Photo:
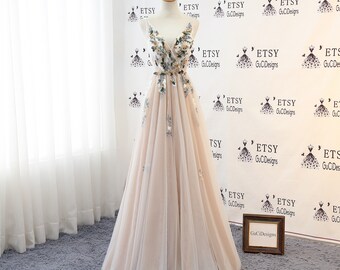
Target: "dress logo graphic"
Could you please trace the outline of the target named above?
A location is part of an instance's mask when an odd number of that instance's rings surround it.
[[[213,110],[217,112],[221,112],[225,111],[228,112],[237,113],[239,114],[243,112],[242,104],[243,100],[243,98],[241,97],[232,96],[223,94],[222,97],[219,93],[216,97],[218,99],[214,100],[213,99],[214,107],[213,105]]]
[[[183,3],[179,2],[178,6],[182,9],[183,13],[187,15],[195,18],[199,18],[200,16],[199,10],[200,6],[200,2],[199,4],[196,0],[196,3]]]
[[[188,62],[189,60],[188,67],[191,68],[197,68],[199,65],[199,63],[197,59],[194,54],[195,49],[193,48],[191,51],[189,58]]]
[[[319,169],[320,166],[318,161],[317,159],[312,152],[314,147],[311,145],[308,146],[309,153],[308,153],[306,157],[304,152],[302,155],[303,156],[305,156],[301,165],[303,168],[312,169]],[[319,150],[321,150],[321,146],[319,146]]]
[[[129,106],[135,108],[139,108],[141,105],[140,101],[137,97],[137,92],[134,92],[133,95],[133,97],[129,97],[129,98],[131,101],[130,100]],[[139,92],[139,96],[142,96],[142,94],[143,93]]]
[[[224,189],[222,188],[220,188],[220,191],[222,199],[223,204],[226,205],[227,204],[226,199],[224,193],[223,195]]]
[[[316,211],[313,218],[315,219],[313,220],[320,221],[325,221],[323,222],[329,221],[328,215],[327,214],[323,208],[323,202],[319,202],[319,209],[315,208],[313,209]],[[328,203],[328,207],[330,204],[331,203]]]
[[[214,17],[219,18],[225,18],[223,17],[230,18],[242,18],[245,16],[244,11],[245,1],[228,1],[224,0],[223,3],[219,0],[216,6],[214,6]]]
[[[276,4],[274,5],[279,5],[280,7],[278,10],[274,7],[273,0],[268,0],[268,4],[263,4],[264,9],[262,13],[264,16],[268,16],[283,15],[283,16],[290,15],[295,16],[299,14],[300,13],[299,6],[300,0],[281,0]]]
[[[320,201],[318,206],[313,208],[315,212],[313,218],[316,222],[330,222],[335,224],[340,225],[340,206],[339,204],[335,204],[328,202],[325,204],[321,201]]]
[[[141,67],[145,66],[145,64],[143,60],[139,55],[139,49],[136,48],[135,51],[135,55],[131,55],[132,60],[131,62],[131,66],[134,67]],[[146,51],[144,47],[143,50],[144,53]]]
[[[315,116],[318,117],[326,117],[330,116],[328,109],[327,109],[324,104],[324,100],[322,97],[320,100],[320,105],[315,105],[315,107],[317,107],[314,113]],[[330,99],[329,100],[330,102]]]
[[[220,100],[220,96],[221,97],[218,93],[217,98],[216,102],[214,99],[213,103],[214,102],[213,110],[216,111],[224,111],[224,106]]]
[[[223,158],[223,154],[222,141],[221,139],[210,139],[210,145],[212,152],[213,158],[217,160],[221,160]]]
[[[241,150],[238,156],[238,160],[242,162],[252,162],[253,160],[251,153],[249,151],[246,146],[247,146],[247,140],[244,140],[243,142],[243,146],[242,151],[240,146],[238,149],[239,150]],[[251,141],[251,145],[252,144],[255,142]]]
[[[263,105],[261,109],[261,113],[266,114],[273,114],[274,112],[273,108],[269,102],[270,99],[267,95],[266,100],[267,101],[263,104],[262,102],[261,105]],[[275,97],[272,99],[275,100]]]
[[[132,7],[130,12],[127,14],[129,15],[128,20],[130,22],[134,22],[138,21],[138,18],[135,12],[135,7]],[[136,6],[136,9],[138,9],[138,6]]]
[[[212,48],[207,48],[197,47],[196,51],[193,47],[190,51],[189,60],[188,58],[189,63],[188,63],[190,68],[200,67],[204,68],[208,68],[217,69],[221,67],[221,63],[220,59],[221,55],[221,51],[220,49]]]
[[[313,106],[317,109],[314,110],[314,116],[317,117],[323,118],[327,117],[340,118],[340,99],[335,99],[327,98],[327,101],[322,98],[320,100],[320,104],[316,104]],[[326,105],[327,102],[327,107]]]
[[[252,46],[251,48],[251,52],[255,52],[256,55],[253,57],[256,57],[255,66],[256,68],[273,70],[278,68],[279,66],[279,61],[278,63],[280,49],[278,48],[265,48],[265,47],[254,49],[256,48]],[[243,47],[243,53],[242,55],[238,54],[237,56],[238,60],[236,66],[243,69],[251,68],[253,67],[253,63],[250,57],[247,53],[247,47]]]
[[[227,205],[230,207],[237,208],[240,210],[244,209],[245,207],[244,201],[245,195],[245,193],[243,192],[238,192],[229,190],[226,188],[221,187],[220,190],[220,192],[223,204],[226,206]]]
[[[273,205],[272,204],[269,200],[270,196],[269,194],[266,194],[266,200],[261,200],[262,204],[263,202],[261,210],[267,213],[273,213],[274,211]],[[275,197],[275,195],[273,195],[273,200]]]
[[[340,160],[340,149],[338,149],[331,147],[322,147],[319,145],[317,150],[321,152],[318,154],[318,158],[312,153],[313,149],[313,145],[309,145],[308,148],[309,152],[306,157],[304,152],[300,155],[305,156],[301,165],[302,168],[313,169],[321,169],[327,171],[340,172],[340,165],[338,161]]]
[[[323,13],[327,13],[332,12],[333,8],[329,1],[325,0],[321,0],[320,2],[319,0],[319,5],[320,3],[318,10],[318,12]]]
[[[291,218],[296,216],[295,208],[296,204],[296,199],[279,196],[266,194],[265,196],[266,200],[261,200],[262,205],[261,207],[261,211],[268,213],[274,213],[287,216]]]
[[[243,69],[247,68],[251,68],[252,66],[252,62],[251,60],[246,53],[247,52],[247,48],[245,46],[243,49],[243,53],[241,57],[238,54],[237,57],[239,58],[236,66],[240,68],[244,68]],[[253,46],[251,51],[255,50],[254,49]]]
[[[271,101],[271,98],[267,96],[264,100],[266,101],[261,103],[261,108],[260,112],[265,115],[273,115],[275,114],[279,116],[288,116],[292,117],[292,116],[296,115],[295,107],[296,103],[296,99],[286,98],[279,98],[273,97]],[[271,103],[272,101],[272,103],[276,102],[275,103],[277,107],[275,109]]]
[[[128,21],[134,23],[138,21],[140,19],[148,18],[149,16],[155,14],[155,7],[148,7],[136,6],[132,6],[130,11],[126,14],[128,14]]]
[[[264,164],[269,165],[273,167],[279,164],[279,161],[277,157],[278,153],[279,145],[277,144],[272,144],[260,142],[254,142],[254,140],[251,140],[251,146],[253,145],[255,146],[255,150],[251,150],[256,152],[256,154],[254,159],[255,163]],[[241,147],[238,148],[239,151],[238,160],[242,162],[247,163],[253,162],[253,157],[247,147],[247,140],[243,140],[243,148]]]
[[[217,18],[223,18],[225,15],[223,8],[221,6],[221,1],[218,1],[218,6],[213,8],[215,9],[214,17],[215,16]],[[224,1],[224,5],[225,3],[227,1]]]
[[[309,48],[309,52],[310,51],[307,57],[306,57],[306,54],[303,54],[303,57],[305,57],[304,61],[302,65],[305,68],[311,69],[312,68],[318,68],[320,67],[320,63],[319,59],[315,56],[313,52],[315,47],[312,44]],[[322,46],[320,46],[320,51],[322,48]]]
[[[272,2],[272,0],[268,0],[267,6],[265,3],[263,6],[264,8],[263,15],[268,16],[272,16],[276,14],[276,10],[274,6],[273,6],[271,2]]]
[[[324,68],[334,69],[335,68],[340,68],[340,47],[326,46],[319,45],[318,50],[318,56],[316,55],[315,48],[312,44],[309,48],[309,53],[308,55],[304,54],[302,55],[304,58],[304,62],[302,63],[302,67],[307,69],[320,68],[321,66],[321,62]],[[322,56],[323,54],[323,59],[320,60],[320,55]]]
[[[197,52],[193,47],[190,51],[190,55],[188,61],[188,67],[191,68],[203,67],[206,68],[211,68],[215,69],[220,68],[221,63],[220,63],[219,59],[221,50],[217,49],[203,49],[199,47],[197,47]],[[199,61],[199,58],[203,60]],[[200,55],[199,57],[196,55]],[[201,66],[200,64],[201,61]]]

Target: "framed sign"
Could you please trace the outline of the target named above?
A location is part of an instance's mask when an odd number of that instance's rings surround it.
[[[267,215],[247,214],[243,214],[243,252],[260,253],[266,253],[284,255],[285,231],[285,217],[277,215]]]

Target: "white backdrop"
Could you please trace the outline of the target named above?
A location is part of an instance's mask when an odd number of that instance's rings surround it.
[[[340,72],[340,0],[316,1],[283,0],[279,1],[189,1],[179,1],[180,8],[186,13],[200,19],[200,27],[195,40],[190,72],[194,85],[198,91],[208,124],[212,154],[216,162],[222,199],[231,222],[241,225],[243,213],[275,214],[286,215],[286,232],[300,236],[340,243]],[[119,33],[121,42],[116,48],[115,68],[119,73],[115,89],[121,93],[117,100],[117,106],[122,116],[118,124],[126,142],[120,146],[123,165],[123,171],[127,171],[135,134],[142,116],[141,107],[152,75],[153,67],[149,57],[150,48],[139,27],[138,20],[153,14],[158,10],[160,0],[143,1],[127,0],[114,10],[119,23],[114,30]],[[132,66],[132,61],[137,59],[142,66]]]

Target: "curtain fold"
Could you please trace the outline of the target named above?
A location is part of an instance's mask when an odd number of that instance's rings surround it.
[[[0,0],[0,255],[5,249],[12,248],[21,252],[49,239],[58,239],[59,232],[76,233],[78,224],[92,224],[103,216],[112,216],[119,207],[124,181],[117,181],[117,149],[113,86],[113,35],[112,0]]]

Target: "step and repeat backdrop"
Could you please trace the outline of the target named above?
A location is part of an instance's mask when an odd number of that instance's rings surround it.
[[[189,74],[200,98],[200,102],[205,114],[210,139],[211,153],[216,163],[221,198],[231,223],[242,224],[242,213],[277,214],[286,216],[286,232],[299,236],[340,243],[340,27],[340,0],[321,0],[203,1],[185,1],[177,1],[182,12],[198,19],[200,23],[190,58]],[[138,21],[158,12],[161,0],[144,1],[129,0],[121,3],[122,39],[120,49],[119,77],[121,107],[124,112],[126,148],[130,154],[142,114],[142,106],[154,69],[150,54],[150,45],[143,35]],[[124,161],[126,170],[129,162],[129,154]]]

